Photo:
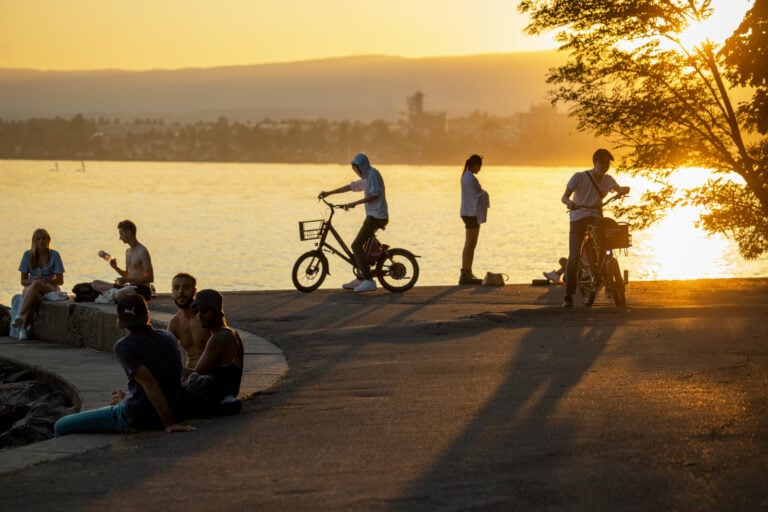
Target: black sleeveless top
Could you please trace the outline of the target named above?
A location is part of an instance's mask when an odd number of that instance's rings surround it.
[[[235,354],[230,362],[222,365],[216,365],[211,369],[210,374],[213,378],[213,386],[216,391],[217,397],[221,399],[229,395],[237,397],[239,393],[243,372],[243,368],[236,365],[235,361],[241,353],[242,341],[238,332],[228,328],[224,328],[232,335],[235,346]]]

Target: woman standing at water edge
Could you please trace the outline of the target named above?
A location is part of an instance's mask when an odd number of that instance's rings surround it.
[[[488,193],[482,189],[476,175],[482,167],[482,157],[473,153],[466,161],[461,178],[461,203],[460,214],[465,226],[465,242],[462,254],[462,264],[459,285],[474,285],[481,284],[482,280],[473,275],[472,270],[475,250],[479,236],[480,224],[485,222],[487,210],[489,203]]]
[[[50,292],[58,291],[60,285],[64,283],[63,277],[64,269],[62,260],[58,252],[50,248],[51,237],[45,229],[40,228],[34,231],[31,242],[31,248],[23,253],[19,268],[21,275],[21,285],[24,286],[22,304],[19,312],[14,319],[14,327],[19,328],[18,340],[28,340],[28,330],[39,305],[44,295]]]

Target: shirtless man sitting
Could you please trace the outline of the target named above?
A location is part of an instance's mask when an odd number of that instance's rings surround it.
[[[191,306],[196,295],[196,280],[192,275],[185,273],[179,273],[172,278],[172,297],[179,310],[170,320],[168,324],[168,330],[174,334],[180,346],[186,355],[184,365],[188,368],[195,368],[204,350],[211,333],[208,329],[202,326]]]
[[[110,265],[120,276],[112,283],[106,281],[96,280],[91,284],[95,289],[103,293],[113,288],[121,288],[115,295],[114,300],[117,301],[123,296],[134,292],[140,294],[149,302],[151,295],[150,285],[154,280],[154,274],[150,254],[146,247],[137,240],[136,236],[137,226],[130,220],[123,220],[117,225],[120,240],[129,246],[125,252],[126,269],[119,269],[116,258],[110,259]]]

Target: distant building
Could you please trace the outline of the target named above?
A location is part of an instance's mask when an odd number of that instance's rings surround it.
[[[541,103],[530,107],[529,112],[516,114],[518,127],[521,133],[528,134],[546,140],[551,140],[556,137],[562,135],[564,128],[564,124],[570,125],[567,116],[557,112],[557,110],[550,105],[545,103]]]
[[[423,92],[417,91],[414,95],[406,98],[408,109],[408,121],[411,130],[418,132],[426,136],[432,136],[445,134],[446,128],[446,112],[425,112],[423,108],[424,96]]]

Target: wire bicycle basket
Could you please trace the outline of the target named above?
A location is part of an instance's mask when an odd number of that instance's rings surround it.
[[[596,227],[596,235],[598,244],[601,248],[608,249],[625,249],[632,246],[632,238],[629,232],[629,224],[622,222],[618,222],[609,218],[603,218],[598,220]]]
[[[299,221],[300,241],[312,240],[321,238],[322,230],[325,220],[319,220]]]

